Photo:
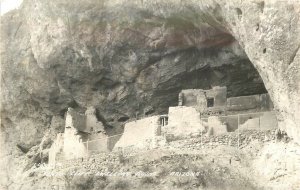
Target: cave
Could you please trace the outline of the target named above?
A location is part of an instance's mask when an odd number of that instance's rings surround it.
[[[87,106],[96,106],[97,115],[109,130],[118,130],[124,121],[123,117],[133,118],[149,115],[166,113],[168,107],[176,105],[180,90],[192,88],[209,89],[215,86],[226,86],[228,90],[228,97],[243,96],[268,92],[273,102],[280,124],[280,128],[287,131],[292,136],[299,135],[299,109],[297,61],[299,47],[295,40],[299,36],[297,27],[290,27],[295,37],[290,36],[283,41],[292,40],[292,47],[286,48],[277,35],[273,34],[273,41],[268,38],[260,38],[256,36],[266,36],[265,27],[276,25],[276,20],[265,20],[259,22],[259,15],[265,14],[266,4],[262,2],[238,6],[232,3],[218,2],[209,2],[194,9],[189,9],[189,3],[183,3],[184,9],[171,9],[166,5],[159,7],[153,3],[141,4],[124,4],[124,8],[104,9],[107,5],[90,2],[100,12],[94,13],[87,5],[82,5],[93,17],[92,21],[82,13],[77,13],[78,4],[67,2],[59,5],[60,14],[50,18],[46,10],[41,10],[36,12],[26,11],[36,7],[30,4],[24,4],[19,12],[9,13],[15,20],[10,23],[8,17],[3,18],[3,39],[10,40],[13,31],[17,45],[7,42],[7,47],[3,49],[3,74],[4,94],[2,110],[13,122],[4,124],[11,127],[21,126],[23,121],[38,126],[46,126],[59,116],[63,121],[64,113],[69,106],[83,113]],[[19,139],[28,146],[33,146],[42,135],[42,127],[37,127],[34,137],[30,137],[28,142],[26,137]],[[37,2],[36,8],[45,6],[52,10],[58,9],[54,4]],[[244,6],[253,7],[253,17],[245,16]],[[51,29],[58,27],[63,29],[60,33]],[[15,114],[23,116],[13,120]],[[71,11],[69,16],[61,13]],[[31,12],[29,16],[22,16],[27,12]],[[287,6],[282,12],[290,11]],[[129,12],[133,17],[124,16]],[[11,62],[16,63],[16,67],[11,66]],[[29,48],[23,44],[31,44]],[[282,23],[283,29],[287,23]],[[38,17],[46,21],[41,22]],[[108,18],[102,15],[109,14]]]
[[[154,86],[152,93],[143,96],[144,91],[138,92],[137,97],[143,97],[144,99],[143,104],[138,106],[141,110],[150,105],[156,110],[151,115],[160,114],[165,114],[170,106],[176,106],[178,103],[178,95],[181,90],[188,89],[201,89],[208,90],[215,86],[223,86],[227,87],[227,98],[233,97],[244,96],[267,93],[264,83],[256,69],[244,53],[236,41],[231,42],[233,43],[227,44],[223,47],[217,46],[213,48],[211,47],[207,49],[203,48],[199,50],[195,47],[184,50],[165,57],[154,65],[142,71],[141,75],[144,77],[152,78],[152,80],[143,80],[143,86],[150,82]],[[160,70],[168,70],[169,74],[160,76]],[[239,54],[235,54],[236,49],[240,50]],[[139,110],[140,115],[144,113]]]
[[[294,39],[291,48],[282,47],[284,43],[274,37],[273,41],[278,43],[265,42],[268,38],[260,39],[256,36],[265,36],[265,27],[272,25],[277,26],[275,20],[265,20],[259,23],[259,15],[265,14],[265,10],[268,6],[263,1],[256,3],[246,3],[242,6],[223,2],[206,2],[207,6],[200,6],[196,9],[189,9],[189,3],[182,3],[184,9],[171,9],[166,5],[159,7],[153,3],[141,4],[126,4],[123,8],[105,9],[105,4],[90,2],[97,9],[102,10],[98,13],[93,13],[88,6],[82,5],[93,17],[92,21],[82,13],[77,14],[78,3],[62,3],[55,18],[49,18],[44,10],[39,12],[33,12],[25,18],[21,15],[34,7],[30,4],[24,4],[21,12],[14,14],[14,22],[9,22],[4,17],[2,34],[4,39],[10,39],[12,29],[14,29],[15,40],[24,42],[17,45],[5,48],[3,63],[25,63],[16,68],[8,64],[3,64],[3,79],[6,89],[13,92],[3,100],[3,110],[16,110],[17,106],[25,108],[17,111],[28,118],[29,113],[38,113],[30,122],[37,122],[39,126],[43,126],[49,121],[37,119],[40,115],[45,114],[49,118],[59,115],[63,118],[63,113],[70,106],[82,112],[89,106],[95,106],[99,112],[98,115],[107,126],[120,126],[124,119],[118,120],[124,116],[131,118],[144,115],[151,106],[150,114],[165,113],[168,107],[176,104],[177,94],[182,89],[194,88],[209,89],[213,86],[226,86],[228,90],[228,97],[243,96],[268,92],[273,102],[280,123],[280,127],[292,135],[299,134],[298,126],[299,120],[297,116],[299,108],[297,92],[298,88],[297,59],[298,45]],[[243,6],[253,7],[253,17],[245,16]],[[55,3],[39,3],[35,6],[47,6],[51,10],[56,10]],[[25,54],[23,44],[30,44],[30,48]],[[291,26],[297,40],[298,29]],[[55,32],[52,28],[65,28],[59,33]],[[29,20],[31,24],[24,24],[23,19]],[[63,15],[64,11],[71,11],[70,15]],[[16,52],[21,52],[22,57],[16,57]],[[36,19],[38,17],[45,19],[44,23]],[[31,102],[35,102],[35,109],[31,108]],[[24,96],[17,96],[20,91],[24,92]],[[125,17],[128,12],[134,17]],[[16,119],[15,126],[22,121]],[[282,12],[291,10],[286,7]],[[9,83],[14,81],[18,86]],[[108,13],[109,17],[102,16]],[[59,19],[58,23],[52,20]],[[124,20],[120,19],[123,14]],[[46,26],[51,23],[51,27]]]

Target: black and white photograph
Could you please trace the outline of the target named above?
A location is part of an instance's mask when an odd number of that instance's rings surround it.
[[[300,0],[0,0],[1,19],[0,32],[0,99],[0,190],[300,190]]]

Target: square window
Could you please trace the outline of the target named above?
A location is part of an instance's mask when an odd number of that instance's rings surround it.
[[[214,98],[207,98],[207,107],[213,107],[214,105]]]

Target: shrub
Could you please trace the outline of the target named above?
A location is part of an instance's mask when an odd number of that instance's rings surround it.
[[[95,177],[94,180],[94,190],[97,190],[104,189],[108,184],[107,178],[104,176],[100,176],[102,177]]]
[[[155,179],[152,177],[144,177],[142,178],[141,178],[140,182],[142,185],[145,184],[151,184],[155,183]]]
[[[74,178],[73,178],[71,183],[73,187],[75,187],[76,190],[88,190],[93,188],[94,180],[93,182],[93,177],[91,176],[74,176]]]
[[[116,180],[112,182],[109,184],[108,183],[107,189],[112,190],[124,190],[129,189],[129,182],[125,180],[119,179],[117,180]]]

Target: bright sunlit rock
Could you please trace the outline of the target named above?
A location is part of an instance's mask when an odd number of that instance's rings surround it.
[[[2,15],[10,11],[10,10],[17,9],[21,4],[23,0],[2,0],[1,3],[1,15]]]

